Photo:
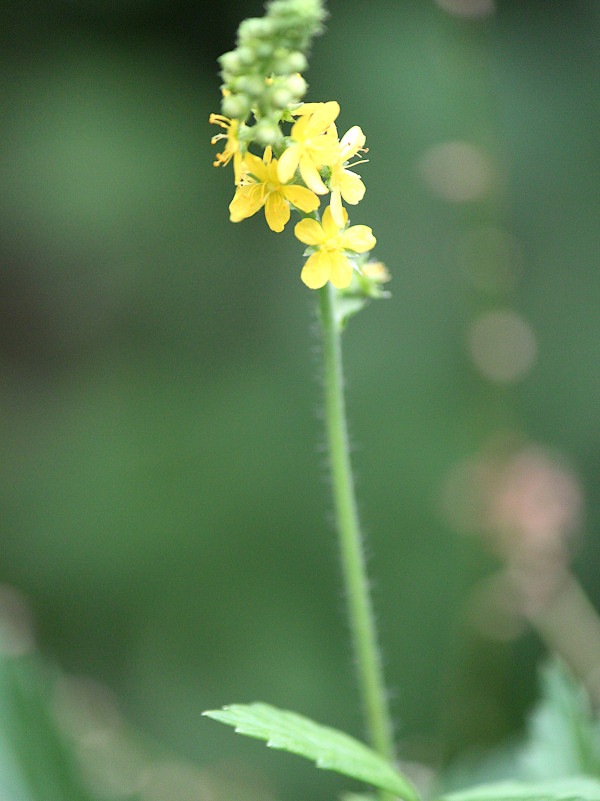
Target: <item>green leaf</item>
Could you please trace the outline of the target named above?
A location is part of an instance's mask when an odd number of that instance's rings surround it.
[[[368,262],[368,254],[355,254],[355,258],[350,259],[356,264],[359,271],[353,271],[352,279],[350,285],[346,289],[336,290],[333,294],[333,312],[338,332],[343,333],[350,319],[364,308],[372,299],[382,299],[391,297],[390,293],[382,288],[382,284],[389,280],[389,274],[382,263]],[[374,268],[378,269],[373,272]]]
[[[531,783],[508,781],[481,785],[442,796],[441,801],[600,801],[600,783],[597,779],[585,776],[576,776],[569,778],[551,781]]]
[[[0,725],[0,798],[19,801],[91,801],[91,796],[85,787],[74,751],[63,735],[53,713],[50,673],[34,653],[33,655],[9,657],[0,656],[0,707],[2,714]]]
[[[369,303],[370,299],[364,296],[338,293],[335,298],[334,313],[335,321],[339,332],[344,331],[350,319],[361,310]]]
[[[535,780],[580,774],[600,776],[600,745],[598,721],[595,717],[584,686],[574,678],[565,665],[556,659],[542,666],[540,673],[542,696],[528,720],[528,736],[520,757],[520,763],[527,772],[527,777]]]
[[[281,710],[263,703],[255,703],[248,705],[231,705],[219,710],[203,712],[207,716],[234,727],[237,732],[268,741],[267,746],[283,750],[303,756],[316,762],[317,767],[332,770],[390,792],[406,801],[415,801],[418,797],[410,783],[385,760],[365,745],[346,734],[334,729],[323,726],[301,715],[288,711]]]

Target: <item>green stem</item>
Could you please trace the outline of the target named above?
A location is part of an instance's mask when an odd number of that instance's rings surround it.
[[[360,688],[370,744],[381,755],[393,763],[395,758],[391,721],[388,708],[364,557],[350,460],[344,397],[340,334],[333,315],[333,288],[329,283],[319,291],[324,368],[326,422],[331,469],[332,487],[349,617]]]

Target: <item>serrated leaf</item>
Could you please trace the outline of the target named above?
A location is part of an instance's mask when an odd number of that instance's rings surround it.
[[[441,801],[600,801],[600,783],[597,779],[585,776],[577,776],[558,780],[532,783],[518,782],[504,782],[480,785],[442,796]]]
[[[364,744],[344,733],[329,727],[324,726],[296,713],[279,709],[264,703],[255,703],[247,705],[231,705],[219,710],[205,711],[204,715],[234,727],[237,732],[266,741],[267,746],[297,754],[313,760],[319,768],[332,770],[390,792],[406,801],[416,801],[417,795],[410,783],[385,760]]]

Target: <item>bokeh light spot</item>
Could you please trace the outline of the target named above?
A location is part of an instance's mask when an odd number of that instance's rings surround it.
[[[485,378],[498,383],[510,383],[522,378],[533,366],[537,353],[537,342],[532,328],[520,315],[510,310],[499,310],[483,313],[470,328],[468,345],[470,354],[478,370]]]
[[[486,17],[494,13],[496,9],[494,0],[435,0],[436,4],[441,8],[446,11],[457,16],[476,18],[481,18]]]
[[[450,141],[435,145],[423,154],[418,165],[420,175],[433,193],[444,200],[457,203],[479,200],[488,194],[494,182],[495,170],[489,157],[482,148],[464,141]]]

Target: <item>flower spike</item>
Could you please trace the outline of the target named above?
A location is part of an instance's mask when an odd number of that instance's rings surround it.
[[[223,129],[211,139],[212,145],[223,140],[222,151],[216,154],[214,166],[225,166],[232,161],[236,188],[229,206],[230,220],[237,224],[263,209],[268,227],[277,234],[284,230],[293,209],[303,217],[294,228],[296,237],[307,246],[306,259],[300,278],[310,288],[317,289],[329,283],[348,294],[356,291],[357,285],[365,297],[381,297],[386,294],[378,286],[379,280],[368,276],[368,252],[377,243],[370,227],[363,225],[350,226],[344,204],[357,205],[365,195],[365,184],[353,168],[364,162],[366,136],[358,125],[351,127],[339,141],[336,122],[341,110],[337,101],[301,102],[308,85],[300,73],[307,67],[306,52],[312,37],[321,31],[325,10],[322,0],[269,0],[265,17],[245,19],[239,27],[236,48],[220,57],[222,84],[222,114],[211,114],[209,122]],[[329,195],[329,202],[320,221],[317,213],[321,195]]]

